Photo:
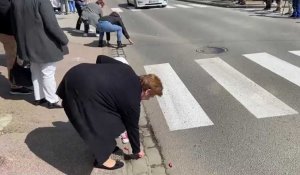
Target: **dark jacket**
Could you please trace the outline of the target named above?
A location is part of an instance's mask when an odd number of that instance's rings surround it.
[[[18,49],[18,54],[21,59],[26,60],[37,63],[46,63],[55,62],[63,59],[63,50],[62,46],[68,44],[68,39],[59,26],[52,7],[49,0],[12,0],[12,8],[13,26],[15,33]]]
[[[121,18],[122,17],[112,16],[104,16],[102,17],[101,17],[99,21],[107,21],[113,24],[121,26],[122,28],[123,35],[127,38],[125,39],[129,39],[130,37]]]
[[[0,29],[0,33],[7,34],[7,35],[11,35],[13,34],[11,25],[10,12],[10,8],[11,4],[10,0],[0,0],[0,23],[1,21]]]
[[[77,65],[72,68],[66,73],[57,90],[57,93],[62,100],[64,109],[70,121],[83,139],[86,142],[96,158],[97,162],[100,164],[107,160],[114,149],[116,145],[115,139],[126,129],[134,153],[140,153],[139,127],[138,125],[140,114],[140,110],[141,94],[142,90],[139,78],[135,73],[132,68],[128,65],[108,57],[100,58],[98,56],[97,64],[91,64],[85,63]]]

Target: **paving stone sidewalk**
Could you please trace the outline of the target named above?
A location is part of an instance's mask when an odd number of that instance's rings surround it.
[[[142,159],[125,161],[125,167],[114,171],[108,171],[92,168],[93,159],[86,146],[82,140],[69,122],[63,110],[61,109],[54,109],[50,110],[44,107],[31,105],[34,96],[13,96],[8,94],[9,88],[7,80],[7,73],[5,65],[4,52],[2,45],[0,45],[0,84],[1,82],[0,91],[0,174],[3,175],[59,175],[63,174],[78,175],[86,175],[90,174],[97,175],[165,175],[166,173],[159,151],[151,133],[144,109],[142,107],[140,125],[141,129],[140,132],[146,156]],[[60,25],[67,35],[70,41],[69,46],[70,54],[65,56],[64,60],[58,63],[56,75],[57,82],[60,82],[65,72],[75,65],[84,62],[94,63],[98,54],[102,54],[114,56],[114,52],[120,52],[109,48],[98,48],[97,45],[98,38],[92,34],[88,37],[82,37],[82,33],[75,32],[73,28],[78,17],[76,14],[57,16]],[[127,149],[131,149],[129,144],[121,144],[118,138],[118,144],[126,153]],[[113,158],[122,159],[124,158],[116,156]]]

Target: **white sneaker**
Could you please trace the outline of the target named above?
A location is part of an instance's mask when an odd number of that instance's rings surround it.
[[[121,139],[123,144],[129,143],[129,139],[126,131],[125,132],[121,134]]]
[[[88,35],[88,33],[83,33],[83,37],[87,37]]]
[[[97,37],[99,37],[99,34],[97,33],[94,35]]]

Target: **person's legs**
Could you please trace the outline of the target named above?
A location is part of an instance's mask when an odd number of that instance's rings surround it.
[[[43,85],[41,73],[41,66],[40,64],[31,62],[30,65],[31,73],[32,77],[32,81],[34,90],[34,94],[35,100],[40,100],[46,97],[45,96],[45,95],[43,91]]]
[[[17,46],[16,43],[14,36],[4,34],[0,34],[0,42],[4,44],[3,45],[5,53],[6,59],[6,63],[8,74],[8,79],[11,80],[10,70],[12,69],[16,59]],[[13,85],[11,81],[11,87]]]
[[[76,24],[76,29],[79,30],[80,30],[80,28],[82,21],[81,17],[82,13],[82,10],[80,5],[76,3],[75,2],[75,6],[79,17]]]
[[[75,1],[71,1],[72,11],[74,14],[76,12],[75,3]]]
[[[56,66],[56,62],[52,62],[52,63],[41,64],[41,71],[43,90],[44,95],[45,93],[45,98],[48,102],[52,103],[56,103],[59,101],[59,97],[56,94],[56,85],[55,76]]]

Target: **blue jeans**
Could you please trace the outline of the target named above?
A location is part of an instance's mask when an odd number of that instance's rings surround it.
[[[122,27],[121,27],[117,25],[111,24],[110,22],[106,21],[100,21],[98,24],[98,30],[100,33],[99,40],[103,40],[104,34],[104,32],[117,32],[117,41],[121,41],[122,35]]]
[[[68,1],[69,9],[70,12],[75,12],[75,1]]]

